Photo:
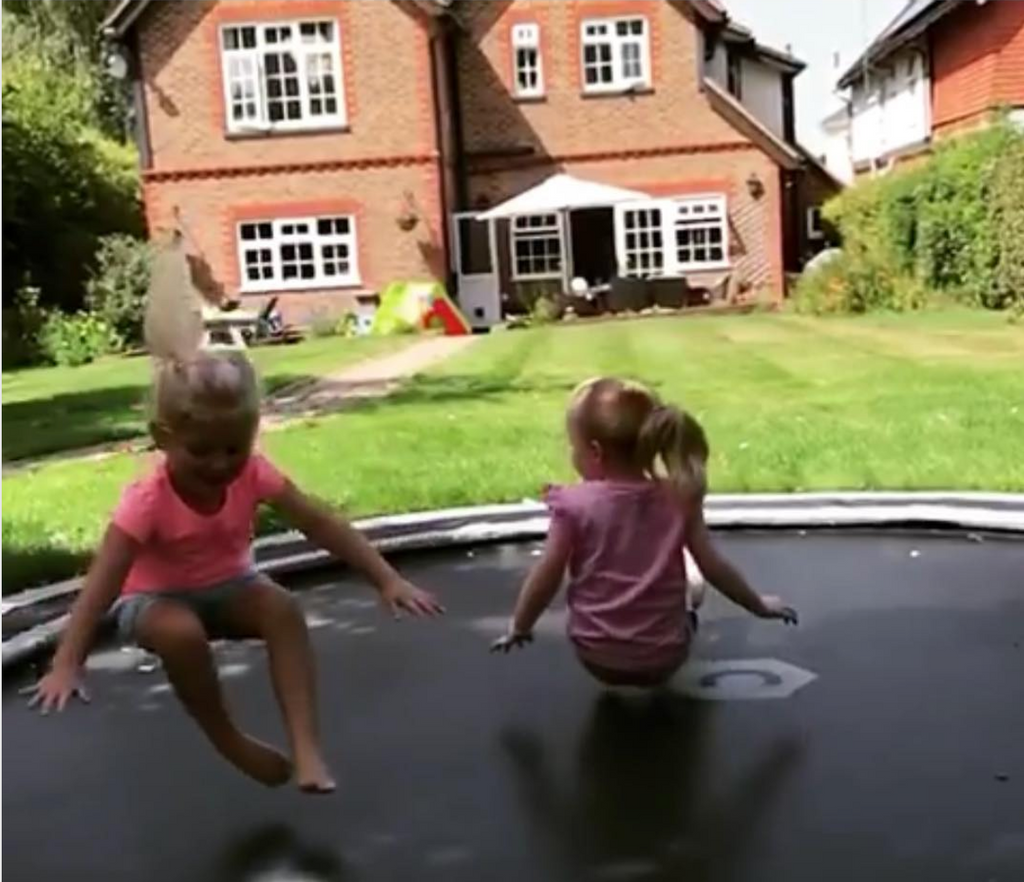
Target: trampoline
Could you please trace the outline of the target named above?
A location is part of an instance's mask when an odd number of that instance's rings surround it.
[[[304,569],[289,548],[279,549],[283,581],[300,592],[319,659],[323,741],[340,783],[337,796],[318,798],[253,785],[216,756],[172,696],[163,675],[137,653],[102,643],[89,659],[93,704],[44,720],[27,709],[15,690],[33,677],[32,661],[8,665],[4,676],[3,859],[12,880],[453,880],[707,880],[1024,879],[1024,540],[1012,531],[845,530],[720,531],[719,542],[764,591],[778,591],[800,609],[800,626],[794,630],[754,620],[711,591],[693,656],[699,665],[668,693],[655,697],[605,692],[580,669],[564,636],[560,604],[543,619],[534,645],[509,657],[488,655],[488,642],[502,631],[543,529],[536,524],[490,541],[402,553],[402,572],[440,595],[449,612],[442,622],[389,621],[366,587],[338,568]],[[216,651],[229,698],[240,723],[255,734],[284,743],[260,647],[233,643]]]

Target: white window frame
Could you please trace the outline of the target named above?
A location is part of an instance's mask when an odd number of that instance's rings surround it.
[[[619,276],[636,278],[679,277],[691,273],[726,269],[730,266],[728,202],[725,195],[712,193],[680,197],[629,202],[616,205],[614,211],[615,248]],[[683,261],[679,255],[681,249],[677,237],[678,231],[686,229],[706,229],[713,226],[720,232],[720,242],[703,244],[704,248],[721,248],[722,259],[691,260]],[[658,212],[656,223],[651,224],[649,215],[647,228],[638,232],[648,234],[648,239],[635,241],[633,249],[627,247],[627,234],[638,231],[627,229],[627,215],[631,212]],[[660,254],[660,268],[652,272],[648,267],[630,267],[630,251],[651,253],[656,247]],[[704,217],[716,219],[714,223],[701,223]],[[660,236],[660,243],[651,242],[655,235]]]
[[[218,29],[218,47],[221,61],[226,130],[232,134],[243,134],[252,132],[307,131],[343,128],[347,123],[340,21],[329,16],[304,19],[224,23]],[[268,94],[268,56],[286,53],[293,57],[298,91],[295,96],[282,96],[300,102],[300,118],[271,121],[269,106],[272,99]],[[311,76],[321,77],[333,75],[334,95],[318,95],[311,92]],[[312,114],[314,102],[321,101],[325,105],[332,97],[336,104],[335,112]],[[271,31],[279,33],[284,29],[291,29],[289,42],[270,42]],[[320,62],[326,56],[331,70],[318,74]],[[225,48],[231,31],[238,45],[234,48]],[[323,37],[320,27],[330,25],[330,40]],[[243,106],[241,118],[235,119],[235,108],[240,102]],[[233,90],[236,83],[241,87],[241,102]],[[304,32],[314,28],[311,41]]]
[[[355,216],[350,214],[333,214],[313,217],[294,217],[245,219],[238,222],[235,230],[241,284],[239,289],[244,293],[256,293],[348,287],[361,285],[358,262],[358,242]],[[283,247],[290,245],[297,247],[311,244],[315,274],[309,277],[285,278]],[[336,248],[340,246],[348,247],[348,273],[327,273],[327,263],[342,259],[324,254],[324,248]],[[269,278],[249,279],[246,256],[250,252],[264,252],[270,251],[270,260],[258,258],[258,266],[270,268]],[[348,220],[348,232],[340,233],[335,230],[321,232],[318,224],[335,221]],[[256,238],[243,238],[243,227],[256,226]],[[297,231],[303,224],[307,227],[305,232]]]
[[[561,212],[547,212],[537,215],[523,215],[510,218],[509,229],[509,240],[511,275],[513,281],[530,281],[560,279],[564,271],[565,251],[565,242],[563,218]],[[520,272],[516,248],[517,241],[528,241],[537,239],[556,240],[558,244],[558,269],[539,272]],[[543,225],[525,226],[529,221],[538,218],[550,218],[554,222]]]
[[[580,66],[581,86],[584,94],[618,93],[637,88],[650,88],[652,79],[650,41],[650,24],[647,18],[641,15],[583,19],[580,25]],[[599,47],[608,46],[608,59],[599,63],[603,66],[610,64],[612,71],[612,81],[587,83],[588,63],[586,57],[588,47]],[[641,23],[642,33],[621,35],[617,32],[620,24],[625,24],[629,28],[635,22]],[[636,75],[628,75],[625,70],[627,62],[639,62],[640,72]],[[627,44],[639,46],[636,57],[627,59],[625,48]]]
[[[525,98],[543,97],[545,93],[543,63],[540,40],[540,26],[536,23],[514,24],[511,29],[511,41],[513,76],[513,92],[516,97]],[[523,86],[520,75],[526,71],[521,63],[520,53],[533,53],[533,71],[537,81],[531,86]]]
[[[824,238],[824,229],[822,225],[821,206],[809,206],[806,210],[806,234],[808,239],[813,240],[820,240]]]

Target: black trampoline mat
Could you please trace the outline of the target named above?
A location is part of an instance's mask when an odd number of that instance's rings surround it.
[[[488,641],[502,631],[535,546],[529,543],[400,557],[404,573],[440,594],[449,611],[444,622],[391,622],[377,608],[370,591],[337,570],[303,577],[302,600],[308,612],[320,667],[323,742],[341,787],[334,797],[318,798],[253,785],[219,759],[177,705],[160,672],[139,672],[133,655],[111,647],[92,656],[94,703],[46,720],[31,714],[14,690],[30,673],[4,677],[3,858],[10,880],[421,880],[905,880],[1024,880],[1024,542],[919,536],[821,535],[723,535],[722,544],[762,591],[781,594],[801,610],[797,630],[754,620],[712,593],[703,613],[696,660],[776,659],[818,676],[788,699],[712,702],[669,696],[658,700],[606,694],[580,670],[562,633],[563,612],[552,610],[531,647],[509,658],[488,655]],[[239,722],[255,734],[283,743],[261,648],[236,643],[217,652]]]

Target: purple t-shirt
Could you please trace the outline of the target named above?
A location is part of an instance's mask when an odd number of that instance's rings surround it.
[[[684,553],[685,521],[683,508],[668,486],[654,480],[633,482],[593,481],[549,488],[545,499],[553,519],[571,536],[568,597],[568,634],[582,656],[593,663],[624,670],[640,670],[672,665],[686,652],[691,636],[687,609],[687,585]]]

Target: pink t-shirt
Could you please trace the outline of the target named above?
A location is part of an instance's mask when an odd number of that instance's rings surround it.
[[[667,486],[655,481],[620,482],[586,481],[575,485],[549,488],[545,497],[552,516],[552,525],[568,530],[573,545],[569,563],[568,634],[584,658],[594,663],[622,670],[651,670],[674,664],[685,654],[691,637],[687,608],[687,586],[684,555],[685,521],[682,507]]]
[[[253,566],[251,548],[256,510],[261,502],[274,499],[286,487],[286,478],[262,455],[254,454],[249,459],[239,477],[227,487],[224,504],[216,513],[205,515],[189,507],[173,489],[165,462],[148,476],[129,485],[123,493],[112,519],[113,524],[142,545],[122,588],[122,594],[157,591],[201,589],[240,576]]]

